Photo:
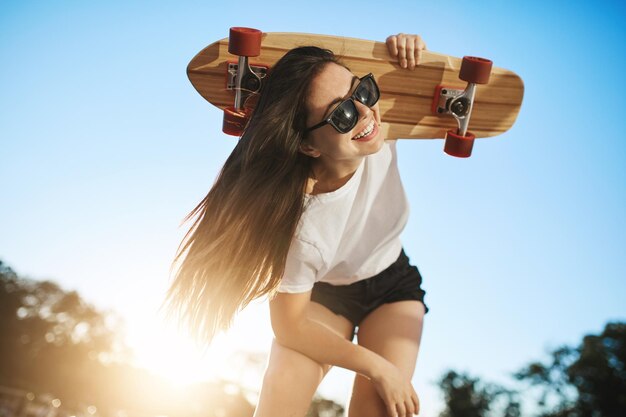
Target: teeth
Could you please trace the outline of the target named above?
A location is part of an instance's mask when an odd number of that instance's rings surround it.
[[[353,138],[354,139],[358,139],[365,136],[369,134],[373,131],[374,125],[374,121],[371,121],[369,125],[366,127],[364,131],[363,131]]]

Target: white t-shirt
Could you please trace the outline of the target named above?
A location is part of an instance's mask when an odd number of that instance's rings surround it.
[[[289,250],[284,274],[278,292],[299,293],[311,290],[315,282],[322,281],[337,285],[346,285],[376,275],[392,264],[399,256],[402,246],[399,236],[407,223],[409,212],[408,202],[400,178],[397,164],[396,141],[386,141],[380,151],[364,158],[356,171],[346,184],[332,192],[315,195],[306,195],[304,212],[298,225]]]

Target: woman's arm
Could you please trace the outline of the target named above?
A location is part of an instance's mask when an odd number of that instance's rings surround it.
[[[416,393],[410,382],[404,378],[396,366],[381,356],[340,336],[329,328],[320,323],[310,319],[307,315],[311,292],[297,294],[279,293],[270,302],[270,313],[272,326],[277,342],[282,345],[297,351],[322,364],[329,364],[352,370],[370,379],[374,384],[379,394],[387,406],[390,415],[395,415],[398,406],[406,410],[416,411],[419,407]]]
[[[333,365],[352,370],[369,378],[376,373],[376,364],[382,357],[368,350],[349,341],[322,324],[308,318],[306,312],[310,302],[311,292],[293,294],[287,293],[279,293],[270,303],[271,322],[277,342],[285,346],[302,353],[320,363]]]

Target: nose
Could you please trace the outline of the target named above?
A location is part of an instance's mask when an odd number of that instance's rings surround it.
[[[359,114],[359,119],[364,119],[368,117],[372,111],[373,110],[357,100],[354,100],[357,110]]]

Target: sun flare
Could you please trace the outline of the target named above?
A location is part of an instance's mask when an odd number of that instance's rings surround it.
[[[127,340],[135,354],[135,365],[164,378],[175,388],[181,388],[197,382],[220,379],[236,382],[243,385],[259,383],[259,379],[263,371],[272,336],[268,327],[269,320],[266,306],[256,302],[241,313],[230,330],[225,333],[218,333],[204,353],[196,345],[191,336],[176,328],[174,324],[153,318],[135,323],[128,328]]]
[[[229,378],[228,371],[228,364],[235,348],[226,335],[218,335],[204,355],[202,351],[196,346],[191,338],[171,329],[161,329],[160,333],[154,333],[149,337],[142,338],[140,343],[134,344],[138,366],[145,368],[166,379],[175,387],[183,387],[196,382],[222,378]]]

